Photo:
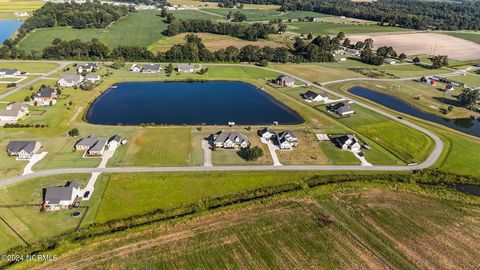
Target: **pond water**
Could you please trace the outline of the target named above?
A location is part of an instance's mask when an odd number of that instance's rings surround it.
[[[11,20],[0,20],[0,43],[10,38],[11,38],[18,28],[22,25],[23,21]]]
[[[280,124],[295,124],[302,123],[303,119],[297,113],[276,100],[265,92],[250,84],[241,82],[219,81],[212,81],[208,82],[128,82],[120,83],[111,88],[93,102],[86,115],[86,121],[93,124],[114,125],[120,124],[127,125],[137,125],[143,123],[153,123],[161,125],[180,125],[184,124],[191,125],[205,124],[212,125],[225,125],[229,122],[242,125],[251,125],[272,124],[275,120]]]
[[[478,196],[480,196],[480,185],[468,184],[456,184],[455,187],[456,190],[466,194]]]
[[[420,110],[409,104],[395,97],[361,87],[354,87],[348,90],[350,93],[367,99],[391,109],[429,121],[437,123],[459,131],[479,137],[480,137],[480,119],[465,118],[461,119],[448,119]]]

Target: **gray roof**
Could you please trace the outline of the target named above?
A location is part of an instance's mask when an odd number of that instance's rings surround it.
[[[87,137],[83,138],[78,141],[75,145],[76,146],[92,147],[93,145],[97,143],[98,139],[97,137],[90,135]]]
[[[303,94],[303,97],[306,99],[313,99],[317,97],[318,95],[318,94],[314,92],[309,90],[308,92],[307,90],[307,92]]]
[[[120,137],[119,135],[115,135],[111,137],[108,141],[109,144],[110,142],[115,141],[119,143],[122,141],[122,137]]]
[[[87,151],[92,152],[98,152],[103,150],[107,142],[107,140],[105,139],[99,138],[95,144]]]
[[[84,77],[87,79],[100,79],[100,75],[96,74],[88,74]]]
[[[330,109],[331,110],[336,112],[340,114],[344,112],[353,111],[347,103],[338,103],[336,104],[331,106]]]
[[[43,87],[42,86],[36,95],[37,97],[41,97],[45,98],[47,97],[49,98],[53,96],[56,91],[52,88],[47,86]]]
[[[350,139],[351,141],[352,142],[348,145],[351,145],[357,143],[358,141],[357,137],[354,135],[341,135],[343,136],[335,137],[334,140],[335,142],[340,145],[345,145]]]
[[[27,110],[28,108],[27,106],[21,103],[16,102],[14,103],[9,104],[5,110],[0,110],[0,116],[18,116],[19,112],[23,110]]]
[[[160,64],[147,64],[142,67],[142,71],[159,71],[161,68]]]
[[[295,79],[291,77],[287,76],[282,76],[278,79],[283,83],[294,83],[295,81]]]
[[[262,135],[268,132],[271,133],[275,133],[273,132],[267,127],[266,127],[262,129],[260,131],[259,129],[259,134]]]
[[[65,186],[61,187],[57,186],[53,187],[49,187],[45,189],[45,194],[44,201],[48,201],[50,205],[51,204],[57,204],[61,202],[59,201],[69,200],[71,199],[74,187],[76,189],[80,188],[79,184],[73,181],[72,182],[68,182]]]
[[[13,75],[18,72],[20,71],[17,69],[8,69],[2,68],[1,70],[0,68],[0,73],[4,73],[6,75]]]
[[[178,66],[178,70],[189,70],[194,69],[194,66],[190,64],[179,64]]]
[[[76,83],[82,80],[83,77],[81,75],[75,74],[63,74],[62,77],[62,79],[68,83]]]
[[[12,153],[17,153],[23,150],[24,151],[30,154],[34,152],[37,141],[12,141],[8,143],[7,148],[7,152]]]
[[[79,68],[85,69],[89,69],[98,68],[98,64],[94,63],[87,63],[87,64],[79,66]]]
[[[285,140],[292,141],[297,141],[298,139],[295,133],[294,133],[290,131],[284,131],[282,132],[277,134],[277,138],[280,143],[284,142]]]
[[[240,144],[244,142],[244,141],[248,143],[249,142],[247,136],[244,135],[244,134],[237,132],[229,132],[219,131],[214,138],[214,143],[223,143],[229,139],[237,144]],[[236,141],[238,138],[238,142]]]

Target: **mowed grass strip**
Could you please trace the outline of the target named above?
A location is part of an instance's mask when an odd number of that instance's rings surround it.
[[[288,31],[307,34],[311,33],[314,35],[334,35],[340,32],[344,32],[346,34],[372,33],[389,32],[395,32],[410,31],[407,29],[402,28],[387,26],[382,26],[371,24],[358,25],[356,24],[326,23],[318,22],[295,22],[293,23],[288,23]]]
[[[197,202],[208,197],[214,197],[236,193],[265,186],[275,185],[285,183],[293,182],[311,174],[307,172],[269,172],[268,174],[260,172],[233,172],[228,174],[222,173],[178,173],[174,174],[162,173],[112,174],[105,192],[96,218],[96,222],[104,222],[113,219],[117,219],[139,214],[143,214],[158,209],[169,209]]]
[[[191,142],[192,138],[190,127],[179,127],[177,128],[145,128],[145,130],[137,132],[127,145],[128,148],[125,157],[124,166],[185,166],[190,164],[192,146]]]

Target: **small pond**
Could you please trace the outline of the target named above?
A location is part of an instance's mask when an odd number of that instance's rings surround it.
[[[143,123],[154,123],[158,125],[196,125],[200,124],[215,125],[225,125],[229,122],[242,125],[253,125],[272,124],[275,120],[280,124],[295,124],[302,123],[303,119],[294,111],[276,100],[265,92],[250,84],[241,82],[221,81],[211,81],[207,82],[124,82],[115,85],[95,100],[90,107],[86,115],[86,121],[93,124],[112,125],[137,125]]]
[[[11,20],[0,20],[0,43],[12,37],[13,35],[17,30],[23,23],[23,21]]]
[[[466,194],[478,196],[480,196],[480,185],[468,184],[456,184],[455,187],[456,190]]]
[[[361,87],[354,87],[348,90],[350,93],[367,99],[391,109],[429,121],[437,123],[459,131],[479,137],[480,137],[480,120],[468,118],[458,119],[448,119],[420,110],[413,106],[395,97],[390,96],[390,95],[378,92]]]

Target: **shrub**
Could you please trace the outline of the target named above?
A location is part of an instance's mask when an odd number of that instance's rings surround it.
[[[247,161],[254,161],[263,156],[264,154],[263,149],[257,146],[254,146],[256,147],[245,149],[244,152],[245,152],[244,156]]]

